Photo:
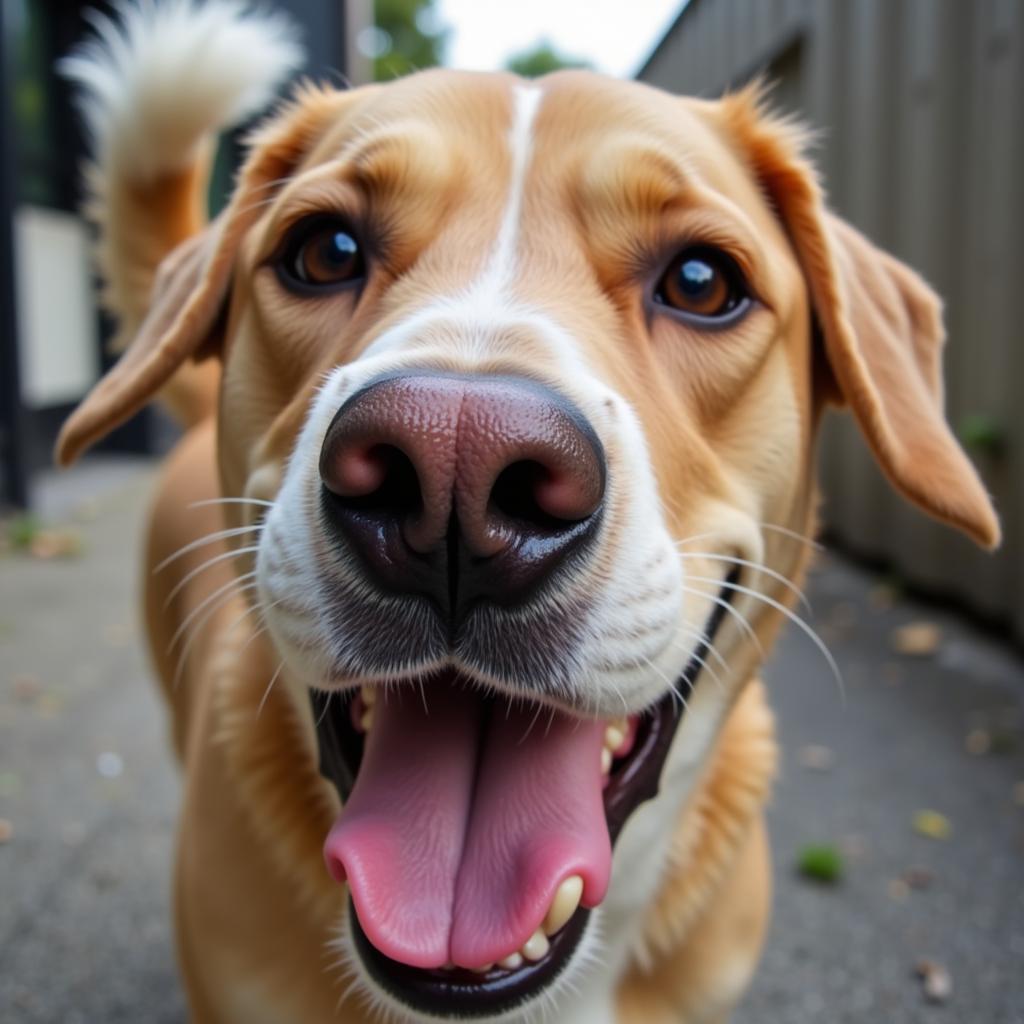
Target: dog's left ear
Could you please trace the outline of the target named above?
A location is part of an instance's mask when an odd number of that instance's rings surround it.
[[[720,105],[726,125],[780,217],[803,270],[833,381],[830,397],[848,404],[884,472],[897,489],[932,515],[961,529],[984,547],[993,548],[1000,542],[999,524],[983,484],[944,420],[941,351],[945,336],[939,298],[917,274],[870,243],[861,234],[826,209],[814,169],[802,154],[803,132],[792,123],[772,118],[761,110],[761,88],[755,86],[726,98]]]

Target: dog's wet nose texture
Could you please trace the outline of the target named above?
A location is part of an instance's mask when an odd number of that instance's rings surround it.
[[[335,416],[322,444],[320,467],[328,523],[360,557],[375,582],[389,590],[427,594],[450,615],[461,615],[473,602],[484,599],[506,604],[521,602],[588,538],[599,520],[605,489],[606,470],[602,445],[582,413],[566,399],[537,382],[516,378],[405,372],[373,381],[350,398]]]

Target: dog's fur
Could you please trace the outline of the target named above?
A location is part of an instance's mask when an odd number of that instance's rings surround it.
[[[307,689],[375,675],[323,627],[315,583],[329,555],[312,503],[323,430],[343,400],[376,374],[401,366],[531,375],[570,397],[589,417],[607,450],[613,487],[595,562],[572,580],[583,641],[572,664],[555,664],[564,707],[609,716],[650,706],[689,661],[731,557],[766,567],[748,572],[718,635],[672,748],[659,797],[635,810],[616,848],[611,888],[573,963],[536,1008],[566,1022],[725,1022],[752,977],[766,928],[770,877],[762,812],[775,767],[774,729],[756,667],[793,602],[814,530],[813,440],[826,405],[848,405],[893,485],[926,510],[992,547],[999,530],[985,492],[942,418],[940,303],[918,277],[826,211],[799,129],[764,112],[756,88],[706,103],[574,71],[527,84],[511,76],[428,72],[384,86],[345,91],[304,85],[255,134],[229,208],[206,227],[201,215],[211,132],[258,106],[298,57],[287,32],[225,0],[197,9],[187,0],[123,11],[128,30],[110,26],[67,69],[81,84],[97,145],[92,180],[106,298],[130,347],[65,425],[57,451],[64,464],[160,393],[192,428],[169,460],[154,506],[146,560],[146,614],[155,665],[165,687],[186,784],[175,880],[180,961],[196,1021],[361,1021],[389,1002],[361,970],[343,930],[344,890],[325,873],[320,846],[338,808],[332,788],[319,776]],[[267,264],[288,224],[317,209],[370,219],[380,252],[363,291],[310,300],[285,293]],[[739,324],[701,332],[650,305],[650,283],[673,253],[694,240],[727,250],[742,268],[758,301]],[[516,679],[486,680],[513,693]]]

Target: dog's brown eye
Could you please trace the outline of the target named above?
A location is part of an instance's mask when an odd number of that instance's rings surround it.
[[[749,299],[740,272],[732,260],[723,253],[709,247],[694,247],[685,250],[675,257],[662,278],[655,293],[656,300],[684,314],[708,320],[721,319],[738,310]]]
[[[299,227],[295,232],[278,267],[286,284],[315,289],[341,285],[361,278],[365,270],[360,246],[350,229],[340,219],[321,220]]]

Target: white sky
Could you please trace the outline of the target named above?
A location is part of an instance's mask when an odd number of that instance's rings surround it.
[[[507,57],[532,47],[542,39],[548,39],[561,54],[589,60],[597,69],[618,76],[633,76],[685,4],[684,0],[438,0],[437,12],[441,19],[452,27],[448,48],[448,65],[462,69],[491,70],[501,67]]]

